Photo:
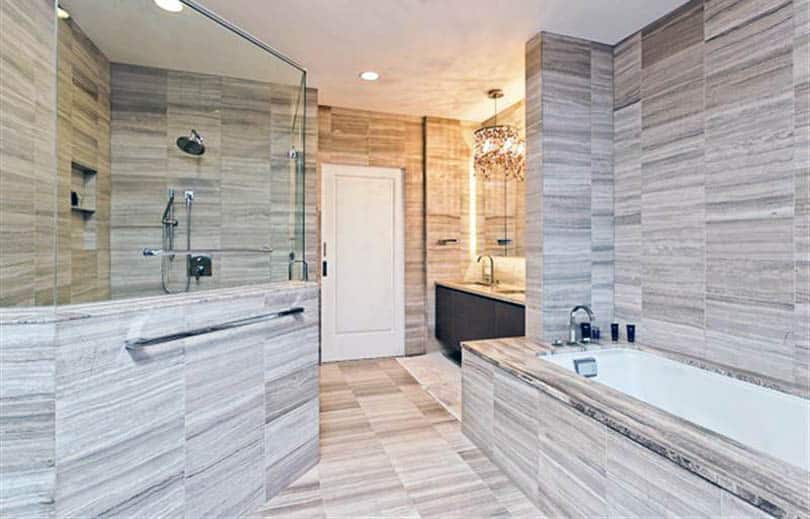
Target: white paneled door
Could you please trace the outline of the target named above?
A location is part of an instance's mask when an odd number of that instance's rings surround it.
[[[322,242],[322,358],[323,362],[404,355],[404,215],[402,185],[402,171],[398,169],[324,164],[322,168],[322,213],[321,218]]]

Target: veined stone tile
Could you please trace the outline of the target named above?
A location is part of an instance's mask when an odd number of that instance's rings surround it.
[[[607,517],[606,478],[606,448],[607,434],[605,426],[543,394],[538,392],[538,410],[539,424],[538,447],[539,451],[538,506],[551,516],[566,517]]]
[[[465,434],[483,451],[492,457],[494,419],[493,366],[474,355],[462,353],[462,427]]]
[[[591,185],[591,204],[592,276],[591,306],[605,329],[607,324],[613,321],[614,305],[614,214],[613,112],[614,68],[613,52],[610,47],[591,44],[591,168],[592,172]]]
[[[630,440],[610,430],[607,435],[607,476],[610,483],[608,491],[608,500],[612,515],[617,512],[624,516],[640,517],[659,516],[671,514],[677,517],[718,517],[720,513],[720,489],[696,476],[687,472]]]
[[[642,45],[642,33],[638,32],[619,43],[614,49],[614,110],[619,110],[637,102],[641,99]]]
[[[641,200],[642,188],[641,165],[642,151],[641,147],[642,119],[641,103],[636,103],[614,112],[615,138],[614,174],[615,178],[615,314],[617,319],[637,323],[641,317],[642,288],[641,283],[641,251],[642,247]]]
[[[214,516],[235,516],[253,510],[265,501],[263,457],[264,453],[263,342],[266,326],[257,325],[200,336],[186,341],[185,369],[185,440],[185,500],[187,517]]]
[[[54,463],[55,405],[55,365],[54,322],[44,322],[37,324],[0,324],[0,363],[2,367],[2,381],[0,387],[0,435],[2,439],[2,455],[0,459],[0,514],[7,516],[37,516],[48,517],[54,515],[54,504],[56,471]]]
[[[544,337],[564,336],[568,325],[567,313],[574,305],[591,302],[592,239],[591,234],[592,163],[591,147],[591,44],[587,41],[543,33],[542,109],[543,113],[542,139],[543,151],[543,295],[542,304]]]
[[[129,332],[126,324],[133,316],[112,317],[105,316],[61,322],[57,331],[60,345],[57,357],[56,442],[56,466],[57,470],[56,509],[57,516],[128,515],[134,514],[180,516],[184,509],[184,390],[183,341],[176,341],[151,347],[148,352],[130,355],[123,347]]]
[[[539,411],[537,390],[513,376],[500,370],[494,370],[494,450],[493,458],[495,462],[529,498],[534,503],[538,503],[537,477],[540,472],[537,444],[539,430],[538,417]]]

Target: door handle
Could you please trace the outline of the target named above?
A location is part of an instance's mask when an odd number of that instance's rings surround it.
[[[327,277],[327,270],[328,270],[327,266],[327,262],[325,259],[322,263],[322,277]]]

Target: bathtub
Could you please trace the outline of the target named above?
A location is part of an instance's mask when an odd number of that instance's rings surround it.
[[[677,362],[655,354],[631,349],[618,348],[598,351],[546,354],[539,358],[576,372],[575,362],[579,362],[579,373],[591,379],[686,420],[727,437],[806,471],[810,471],[810,401]],[[595,360],[595,377],[589,371],[594,365],[582,360]]]

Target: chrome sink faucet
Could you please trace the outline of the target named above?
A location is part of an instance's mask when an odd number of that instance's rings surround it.
[[[575,314],[581,310],[587,312],[589,323],[593,323],[596,318],[594,313],[588,305],[577,305],[570,311],[569,318],[569,339],[568,344],[573,345],[578,344],[577,339],[577,324],[575,320]]]
[[[488,258],[490,262],[490,273],[488,277],[484,274],[484,281],[487,282],[488,286],[492,287],[496,285],[495,276],[495,269],[494,260],[491,255],[482,255],[477,257],[477,262],[480,263],[483,258]]]

